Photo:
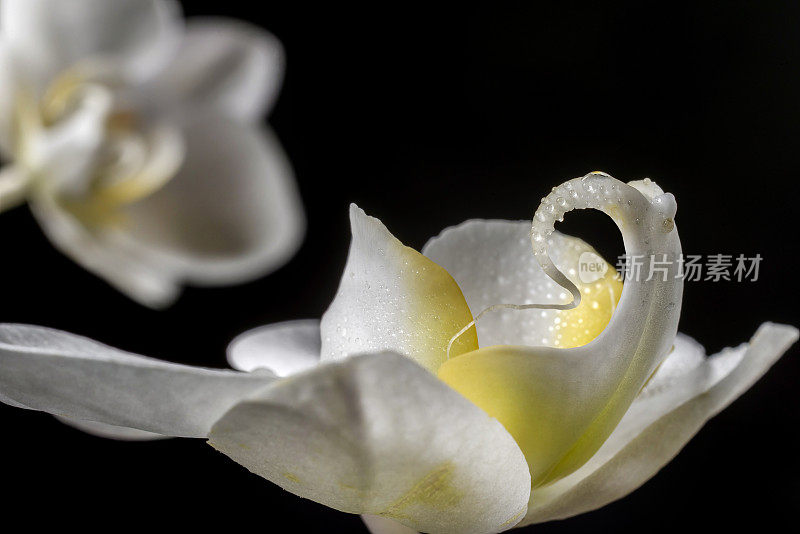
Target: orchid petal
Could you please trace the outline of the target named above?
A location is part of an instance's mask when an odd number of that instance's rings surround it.
[[[39,176],[47,176],[47,180],[37,180],[41,194],[47,194],[76,198],[86,195],[89,189],[94,164],[105,140],[106,122],[113,105],[113,96],[108,88],[97,86],[91,86],[70,115],[48,128],[38,127],[22,136],[26,144],[17,158],[17,163],[30,169]]]
[[[322,360],[341,359],[353,354],[382,351],[393,351],[410,357],[432,372],[436,371],[446,357],[449,340],[473,319],[457,283],[443,268],[396,239],[378,219],[368,216],[355,205],[351,205],[350,216],[353,237],[347,262],[337,294],[321,321],[322,347]],[[452,354],[458,354],[478,348],[474,329],[470,329],[453,344]]]
[[[176,176],[151,195],[131,204],[119,206],[116,199],[138,193],[123,183],[103,189],[107,202],[84,205],[62,193],[70,181],[68,171],[81,162],[74,154],[91,154],[91,128],[85,128],[86,136],[72,136],[71,147],[84,138],[85,149],[52,151],[50,167],[60,176],[66,174],[58,187],[37,188],[30,197],[32,209],[49,239],[68,256],[144,305],[156,308],[166,306],[177,298],[182,283],[187,281],[203,285],[230,283],[252,279],[278,267],[292,255],[300,244],[304,230],[304,217],[289,164],[277,140],[267,131],[262,132],[233,122],[209,116],[197,116],[185,128],[185,143],[173,149],[170,144],[156,143],[148,161],[142,167],[143,174],[162,175],[173,168],[177,153],[186,157]],[[136,184],[150,183],[146,176]],[[49,140],[48,145],[57,146],[55,141]]]
[[[69,418],[92,421],[179,437],[206,437],[213,424],[229,409],[244,398],[258,391],[274,381],[274,377],[264,374],[252,374],[206,369],[165,362],[121,351],[85,338],[46,328],[0,323],[0,400],[10,399],[15,404]]]
[[[128,427],[124,427],[91,421],[56,416],[56,419],[67,425],[77,429],[85,433],[98,437],[123,441],[146,441],[164,439],[171,437],[164,435]]]
[[[318,319],[290,321],[267,325],[250,330],[236,337],[229,345],[227,351],[228,363],[235,369],[249,372],[259,369],[268,369],[280,377],[288,376],[315,367],[320,362],[320,324]]]
[[[189,112],[212,109],[223,116],[245,122],[259,121],[270,108],[277,98],[282,81],[285,61],[282,45],[274,36],[260,28],[240,21],[212,19],[192,19],[187,24],[186,32],[177,53],[169,65],[153,82],[152,91],[163,101],[162,105],[174,108],[182,108]]]
[[[13,152],[16,96],[18,83],[16,67],[12,54],[7,43],[0,39],[0,156],[7,158],[11,157]]]
[[[24,202],[30,182],[29,176],[23,169],[10,165],[0,169],[0,212],[7,210]]]
[[[426,243],[422,253],[446,269],[459,285],[474,317],[497,302],[527,304],[565,304],[571,301],[571,295],[544,272],[531,251],[530,232],[530,221],[471,220],[447,229]],[[581,335],[589,327],[590,342],[606,326],[616,305],[622,283],[613,281],[614,267],[606,263],[591,246],[580,239],[556,232],[549,237],[548,251],[555,264],[581,291],[585,297],[580,306],[590,308],[593,302],[599,300],[601,305],[587,313],[580,325]],[[476,324],[480,345],[577,346],[564,326],[576,310],[528,310],[500,309],[484,315]],[[584,283],[577,274],[580,258],[591,253],[608,268],[604,277]],[[590,319],[597,324],[588,325]]]
[[[277,139],[268,129],[262,131],[213,116],[194,117],[185,129],[185,161],[175,177],[151,196],[126,207],[122,232],[130,245],[143,255],[154,257],[178,279],[201,285],[230,284],[253,279],[278,268],[289,259],[300,246],[305,227],[304,215],[290,165]]]
[[[86,194],[92,184],[88,183],[98,146],[102,141],[102,122],[93,109],[101,104],[86,105],[87,111],[75,115],[68,121],[42,133],[30,152],[37,155],[41,168],[46,169],[51,180],[36,183],[29,191],[30,206],[45,234],[56,247],[72,259],[144,305],[156,308],[170,304],[179,294],[179,277],[167,269],[159,259],[130,243],[119,231],[120,218],[118,205],[123,196],[136,196],[138,187],[151,187],[156,177],[174,173],[175,159],[182,157],[182,145],[178,130],[165,124],[154,125],[145,161],[136,165],[144,176],[134,188],[123,182],[112,182],[99,191]]]
[[[578,305],[581,294],[571,281],[556,268],[548,252],[555,221],[572,209],[599,208],[613,217],[620,228],[628,255],[656,257],[668,265],[664,276],[653,276],[649,264],[640,276],[627,280],[610,323],[597,338],[585,345],[566,349],[504,345],[488,347],[449,359],[438,371],[439,377],[502,422],[517,441],[528,459],[535,488],[552,482],[576,470],[592,456],[616,426],[647,380],[666,356],[675,338],[682,294],[682,279],[676,276],[680,246],[673,220],[676,207],[672,195],[645,195],[635,184],[627,185],[606,175],[593,173],[567,182],[556,188],[543,201],[535,216],[531,236],[535,255],[545,272],[574,295]]]
[[[173,52],[179,41],[181,24],[180,9],[172,0],[74,0],[3,0],[0,13],[0,26],[2,33],[35,82],[42,87],[60,72],[88,61],[97,62],[114,69],[119,76],[131,81],[143,79],[153,74]]]
[[[417,531],[393,520],[379,516],[365,514],[361,516],[365,525],[371,534],[417,534]]]
[[[421,531],[447,533],[496,532],[512,526],[523,516],[531,489],[526,461],[512,438],[501,425],[408,358],[394,353],[360,355],[338,362],[330,362],[278,382],[236,405],[214,425],[209,439],[211,445],[255,473],[300,496],[345,512],[380,515]]]
[[[155,308],[166,306],[175,300],[180,292],[179,280],[165,269],[159,267],[153,259],[126,245],[104,230],[87,228],[68,211],[66,211],[51,195],[39,194],[31,197],[30,207],[45,234],[54,246],[81,266],[101,277],[116,288],[142,304]]]
[[[686,351],[677,351],[667,359],[659,370],[605,443],[585,465],[570,475],[549,486],[539,489],[531,501],[528,514],[519,526],[572,516],[601,507],[630,493],[652,477],[681,450],[709,419],[721,411],[754,384],[798,338],[798,330],[792,326],[764,323],[749,343],[706,358],[686,357]]]

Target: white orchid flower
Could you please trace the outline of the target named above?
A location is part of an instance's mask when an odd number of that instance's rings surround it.
[[[582,513],[616,500],[637,488],[666,464],[705,423],[753,384],[799,336],[794,327],[765,323],[749,342],[707,358],[698,342],[676,332],[683,285],[672,266],[663,278],[651,270],[622,284],[612,269],[587,284],[572,270],[583,253],[595,253],[585,242],[553,231],[554,222],[571,209],[594,208],[609,213],[622,231],[626,252],[674,260],[682,253],[675,223],[676,200],[649,180],[627,184],[595,172],[559,186],[543,200],[532,222],[473,220],[446,230],[428,243],[421,254],[401,244],[378,220],[351,208],[353,239],[340,289],[321,321],[299,321],[268,326],[240,336],[229,348],[229,363],[241,372],[200,369],[131,355],[70,334],[30,326],[0,325],[0,399],[9,404],[85,420],[87,427],[113,434],[138,429],[163,435],[207,438],[210,444],[243,466],[291,492],[345,512],[362,514],[372,532],[488,533]]]
[[[0,211],[27,201],[46,235],[57,248],[134,299],[155,308],[175,300],[183,283],[210,285],[233,283],[257,277],[287,261],[299,246],[305,225],[291,167],[275,135],[257,125],[277,96],[283,74],[283,51],[277,39],[256,27],[224,19],[191,20],[184,25],[177,4],[164,0],[2,0],[0,4],[0,151],[8,163],[0,172]]]

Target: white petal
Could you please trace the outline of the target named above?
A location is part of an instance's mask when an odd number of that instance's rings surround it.
[[[32,409],[20,403],[19,403],[8,397],[4,395],[0,391],[0,402],[16,408],[25,409]]]
[[[152,258],[104,233],[101,229],[92,231],[66,211],[49,195],[35,195],[30,200],[31,210],[48,238],[60,251],[88,270],[99,276],[130,297],[144,305],[156,308],[166,306],[176,299],[180,291],[180,286],[174,275],[159,266]]]
[[[35,81],[43,86],[61,71],[83,62],[101,63],[113,68],[119,75],[132,80],[144,78],[154,73],[174,51],[180,39],[181,20],[178,5],[170,0],[72,0],[3,0],[0,16],[2,34],[29,70]]]
[[[679,452],[684,445],[698,432],[705,422],[718,413],[755,383],[798,338],[798,330],[791,326],[764,323],[748,344],[718,354],[698,362],[696,349],[686,348],[670,356],[664,363],[668,368],[661,377],[655,376],[599,451],[579,470],[550,486],[538,490],[532,498],[528,514],[521,525],[568,517],[601,507],[630,493],[654,475]]]
[[[30,178],[28,174],[18,167],[10,165],[0,168],[0,213],[24,202],[28,187],[30,183]]]
[[[145,441],[163,439],[170,437],[164,435],[131,428],[84,420],[55,416],[58,420],[67,425],[75,428],[89,434],[99,437],[124,441]]]
[[[301,243],[305,227],[305,220],[291,167],[278,141],[269,130],[262,131],[219,118],[205,116],[196,118],[185,128],[186,160],[177,175],[153,195],[128,207],[125,213],[129,222],[124,233],[143,255],[157,257],[176,278],[203,285],[231,284],[259,277],[283,265],[295,252]]]
[[[122,224],[86,226],[62,208],[49,190],[38,191],[31,198],[31,206],[48,238],[65,254],[144,305],[156,308],[168,305],[176,298],[184,281],[208,285],[231,283],[251,279],[278,267],[289,258],[300,244],[304,229],[304,218],[289,165],[278,143],[269,132],[259,132],[246,126],[205,116],[196,118],[186,129],[186,161],[175,177],[153,195],[123,208]]]
[[[175,57],[154,82],[152,90],[163,104],[172,108],[183,107],[188,114],[201,109],[213,109],[223,115],[236,120],[252,122],[260,120],[276,100],[283,79],[284,63],[284,53],[281,43],[272,35],[262,29],[240,21],[221,19],[193,19],[188,22],[185,35]]]
[[[168,436],[205,437],[214,423],[233,405],[269,384],[275,378],[262,374],[247,374],[185,366],[127,353],[78,336],[46,328],[24,325],[0,324],[0,399],[9,399],[24,406],[56,415],[148,431]]]
[[[320,331],[319,320],[310,319],[283,322],[255,328],[237,336],[229,345],[227,351],[228,362],[234,369],[249,372],[262,368],[268,369],[277,375],[283,377],[312,368],[320,362]]]
[[[388,353],[356,356],[340,362],[328,363],[281,381],[235,406],[212,429],[209,443],[239,463],[293,493],[342,511],[388,517],[423,532],[495,532],[512,526],[523,516],[530,490],[530,476],[522,453],[503,427],[409,359],[399,355]]]
[[[361,516],[363,521],[371,534],[417,534],[417,531],[390,519],[384,518],[380,516],[370,515],[365,514]]]
[[[409,356],[434,373],[447,357],[447,348],[449,340],[471,321],[472,317],[460,289],[447,271],[396,239],[378,219],[368,216],[355,205],[351,205],[350,218],[353,236],[347,261],[337,294],[321,321],[322,347],[322,359],[341,359],[354,354],[385,351],[397,352]],[[453,346],[451,356],[478,348],[473,328],[469,329]]]
[[[677,333],[672,350],[661,364],[634,401],[634,403],[639,402],[643,399],[669,388],[677,381],[682,381],[699,367],[714,362],[720,362],[723,358],[718,355],[713,356],[714,360],[707,360],[705,349],[702,345],[692,338],[682,333]]]
[[[0,39],[0,156],[7,158],[12,156],[14,135],[13,133],[16,101],[16,97],[18,86],[18,79],[16,73],[16,67],[8,45],[1,37]]]
[[[546,275],[532,252],[530,237],[531,225],[529,221],[471,220],[447,229],[427,242],[422,253],[445,268],[457,281],[474,317],[487,307],[500,303],[537,304],[565,304],[571,301],[570,293]],[[496,345],[516,345],[539,346],[549,344],[554,318],[561,313],[557,310],[519,310],[505,309],[484,315],[477,323],[478,339],[481,347]],[[580,288],[584,288],[574,271],[582,252],[594,252],[593,248],[580,239],[554,232],[548,250],[553,262]]]

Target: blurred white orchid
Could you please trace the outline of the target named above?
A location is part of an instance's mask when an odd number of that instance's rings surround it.
[[[254,278],[283,264],[299,247],[305,224],[290,165],[276,137],[258,124],[275,99],[282,80],[284,58],[281,45],[272,35],[243,23],[221,19],[190,20],[185,26],[176,3],[164,0],[2,0],[0,7],[0,150],[8,163],[0,172],[0,211],[27,200],[42,229],[57,248],[134,299],[154,308],[172,303],[184,282],[205,285],[227,284]]]
[[[574,271],[582,254],[593,251],[585,242],[553,231],[554,223],[571,209],[594,208],[609,214],[621,229],[627,254],[676,260],[682,251],[674,221],[676,201],[649,180],[625,184],[598,172],[562,184],[543,200],[532,222],[473,220],[442,232],[419,253],[401,244],[379,221],[351,208],[353,240],[339,291],[321,321],[298,321],[267,326],[240,336],[229,347],[229,363],[242,373],[194,368],[129,354],[66,333],[30,326],[0,324],[0,401],[82,420],[86,430],[113,437],[175,436],[207,438],[211,445],[255,473],[296,494],[346,512],[362,514],[372,532],[486,533],[574,515],[600,507],[633,491],[664,466],[707,421],[752,385],[799,336],[796,328],[766,322],[749,342],[707,358],[701,345],[676,332],[683,286],[673,261],[665,277],[648,268],[622,284],[610,266],[605,275],[585,284]],[[496,305],[523,297],[523,304]]]

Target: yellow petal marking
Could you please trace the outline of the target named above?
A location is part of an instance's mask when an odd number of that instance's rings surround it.
[[[402,265],[400,274],[408,286],[408,294],[413,296],[410,303],[409,311],[404,320],[406,328],[417,334],[412,346],[408,347],[408,356],[433,373],[446,361],[448,344],[452,336],[472,320],[472,315],[461,290],[453,278],[445,269],[412,248],[401,245]],[[451,347],[450,357],[473,351],[479,348],[476,329],[472,327],[458,338]]]
[[[423,477],[407,492],[378,514],[385,517],[397,520],[413,520],[416,507],[427,507],[443,511],[453,507],[463,498],[463,492],[453,485],[454,467],[450,462],[446,462]]]

